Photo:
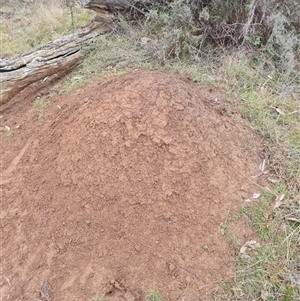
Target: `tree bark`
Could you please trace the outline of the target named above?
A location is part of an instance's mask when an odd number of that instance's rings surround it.
[[[114,9],[125,9],[129,6],[130,6],[131,1],[129,0],[76,0],[81,7],[90,9],[94,10],[103,9],[109,10]]]
[[[82,7],[88,8],[91,9],[94,7],[96,7],[108,9],[110,8],[121,9],[127,8],[130,4],[131,1],[127,0],[76,0],[78,4]]]
[[[76,0],[77,2],[81,7],[95,11],[100,19],[104,19],[107,21],[112,21],[114,18],[114,14],[111,12],[117,11],[124,10],[130,6],[130,1],[128,0]]]
[[[9,101],[10,99],[27,86],[46,77],[72,68],[76,63],[82,59],[81,49],[84,42],[97,36],[105,33],[111,30],[109,26],[102,22],[93,21],[86,27],[80,30],[76,33],[46,44],[29,53],[22,54],[14,58],[0,59],[0,105]]]

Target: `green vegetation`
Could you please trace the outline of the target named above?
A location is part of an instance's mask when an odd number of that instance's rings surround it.
[[[149,290],[147,291],[146,292],[146,297],[147,301],[162,301],[164,300],[162,294],[159,292],[157,291]]]
[[[84,84],[96,75],[100,73],[104,75],[119,75],[137,68],[151,68],[151,64],[146,57],[146,52],[124,36],[117,34],[109,37],[105,36],[101,36],[98,38],[89,42],[84,46],[83,51],[85,59],[77,69],[71,74],[60,88],[61,93],[68,93],[74,89]]]
[[[239,253],[240,243],[237,238],[228,233],[227,222],[220,224],[220,232],[232,245],[237,254],[235,277],[219,284],[211,293],[214,300],[254,300],[279,301],[300,300],[300,240],[300,109],[299,105],[300,93],[300,7],[296,0],[284,0],[277,6],[275,0],[227,0],[203,1],[165,0],[155,1],[141,0],[134,3],[137,8],[143,8],[143,13],[138,14],[130,21],[126,21],[124,17],[119,16],[119,29],[107,36],[102,36],[86,44],[84,48],[85,60],[72,74],[68,75],[66,82],[59,87],[61,92],[67,93],[99,74],[110,75],[120,74],[139,68],[165,70],[187,75],[197,84],[210,83],[227,91],[220,101],[233,103],[249,121],[250,126],[262,135],[268,172],[266,176],[270,190],[261,191],[262,196],[254,205],[245,207],[231,217],[232,220],[242,219],[255,228],[261,245],[259,248],[247,249],[246,255]],[[12,8],[8,20],[15,21],[15,25],[1,24],[1,52],[10,55],[25,51],[58,36],[71,32],[69,9],[58,4],[58,0],[53,2],[53,8],[59,7],[59,12],[53,9],[51,17],[40,20],[40,12],[36,11],[36,16],[31,16],[27,6]],[[74,7],[75,26],[82,24],[89,18],[88,12]],[[158,292],[148,290],[146,294],[147,300],[163,300],[162,295]],[[42,115],[45,109],[45,102],[41,99],[35,101],[34,105]],[[21,18],[19,14],[26,14],[29,18]],[[205,251],[209,252],[209,246],[203,246]],[[40,4],[42,10],[46,4]],[[20,5],[16,0],[13,5]]]
[[[236,270],[234,283],[231,282],[223,283],[216,288],[213,293],[218,300],[255,300],[261,298],[261,300],[299,300],[299,273],[298,268],[300,260],[299,245],[300,216],[299,211],[299,203],[295,202],[287,211],[279,208],[274,209],[274,196],[267,191],[264,191],[262,199],[253,206],[241,208],[240,212],[240,216],[244,217],[249,223],[255,227],[260,240],[261,244],[258,248],[248,249],[246,253],[239,253],[236,262]],[[288,213],[283,217],[283,211]],[[273,187],[274,191],[279,187]]]
[[[8,139],[9,138],[13,138],[14,137],[14,133],[11,131],[10,130],[7,134]]]
[[[33,103],[33,107],[35,108],[39,111],[39,115],[38,118],[40,119],[43,115],[45,111],[45,109],[47,105],[47,104],[43,98],[37,98]]]
[[[106,299],[105,298],[101,296],[97,296],[94,301],[106,301]]]

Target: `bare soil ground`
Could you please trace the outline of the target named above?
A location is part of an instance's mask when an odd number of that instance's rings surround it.
[[[228,216],[245,203],[245,199],[257,191],[250,176],[257,174],[260,161],[256,136],[241,122],[242,118],[226,103],[222,101],[222,93],[211,86],[198,87],[185,78],[158,72],[138,71],[118,77],[98,79],[68,95],[54,95],[47,98],[47,89],[40,93],[48,103],[42,118],[32,104],[36,95],[30,88],[20,94],[1,110],[1,127],[10,126],[10,132],[1,131],[1,273],[0,284],[1,300],[93,300],[97,296],[104,296],[108,300],[145,300],[145,290],[154,289],[162,292],[166,300],[206,300],[206,294],[215,282],[232,277],[234,252],[220,232],[220,223],[229,222]],[[242,243],[254,237],[251,230],[242,225],[231,225]]]

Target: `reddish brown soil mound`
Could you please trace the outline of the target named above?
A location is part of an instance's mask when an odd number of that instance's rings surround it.
[[[109,300],[144,300],[145,290],[152,289],[161,291],[167,300],[202,300],[208,284],[231,275],[230,248],[220,233],[220,223],[226,221],[230,211],[243,203],[242,193],[251,192],[249,179],[259,162],[259,158],[246,150],[245,141],[251,137],[251,133],[227,116],[231,114],[226,107],[214,104],[217,93],[211,88],[201,88],[177,77],[156,72],[145,72],[141,71],[117,78],[95,82],[67,96],[57,96],[52,99],[43,117],[38,120],[34,109],[25,106],[19,111],[14,107],[2,112],[4,123],[9,124],[24,122],[11,139],[1,132],[4,151],[1,155],[2,163],[2,256],[3,272],[0,285],[3,300],[47,300],[47,292],[53,300],[92,300],[97,296],[105,296]]]

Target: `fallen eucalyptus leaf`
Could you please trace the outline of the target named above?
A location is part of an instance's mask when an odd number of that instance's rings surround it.
[[[261,164],[260,163],[259,169],[263,172],[265,168],[266,159],[265,161],[265,158]]]
[[[295,222],[300,224],[300,220],[296,218],[292,217],[288,217],[287,219],[286,217],[286,220]]]
[[[285,114],[281,109],[277,108],[274,109],[281,115],[285,115]]]
[[[283,192],[282,194],[278,195],[276,199],[276,202],[273,209],[275,209],[279,208],[282,204],[282,200],[284,199],[285,195]]]
[[[252,260],[252,257],[250,255],[243,253],[242,252],[241,257],[244,259],[250,261]]]
[[[246,246],[242,246],[239,252],[240,254],[244,254],[246,252],[247,248]]]
[[[256,199],[260,197],[260,193],[254,193],[252,196],[253,199]]]
[[[240,254],[244,254],[248,248],[255,249],[259,248],[261,246],[258,242],[254,240],[249,240],[251,241],[247,241],[240,249]]]

